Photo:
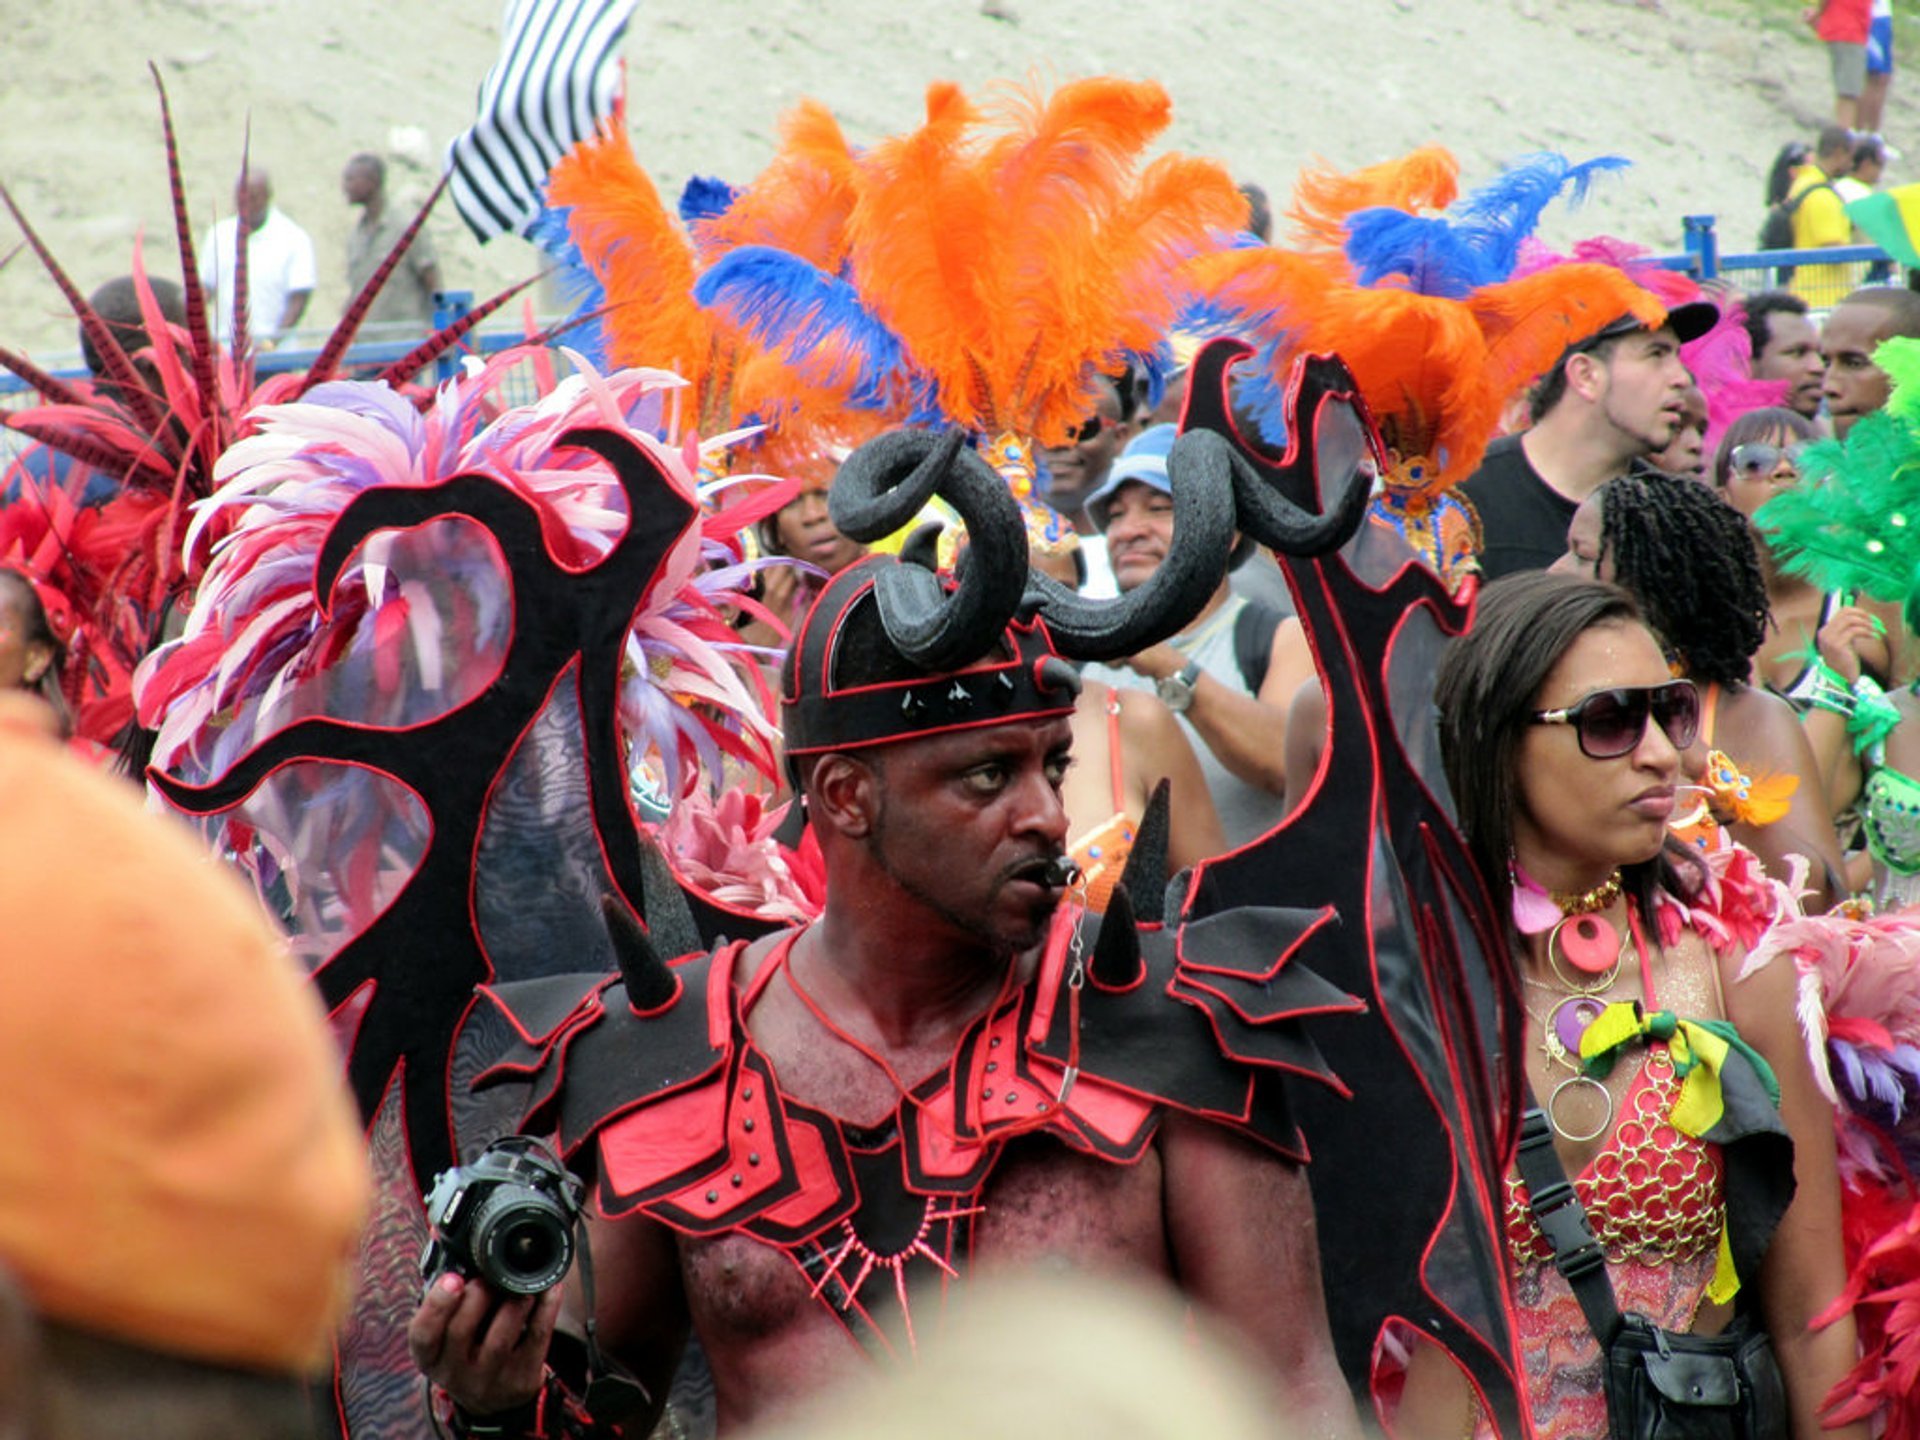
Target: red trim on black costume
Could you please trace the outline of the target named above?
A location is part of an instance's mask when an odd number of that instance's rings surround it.
[[[599,1207],[610,1216],[644,1214],[689,1237],[747,1234],[789,1255],[819,1299],[861,1342],[887,1349],[914,1329],[903,1300],[914,1275],[945,1284],[965,1269],[982,1200],[1009,1138],[1036,1132],[1114,1164],[1134,1164],[1146,1154],[1167,1111],[1178,1110],[1233,1127],[1285,1155],[1301,1153],[1282,1091],[1222,1057],[1199,1014],[1171,991],[1177,962],[1170,936],[1143,934],[1148,982],[1122,995],[1081,988],[1068,1006],[1073,915],[1058,914],[1035,977],[1008,992],[964,1032],[950,1064],[905,1094],[886,1123],[857,1130],[786,1095],[746,1022],[758,990],[783,966],[798,931],[782,938],[744,994],[739,979],[740,944],[677,965],[685,984],[675,1004],[648,1017],[633,1013],[618,982],[575,980],[588,996],[567,1005],[555,980],[487,991],[526,1045],[481,1079],[537,1075],[537,1100],[525,1123],[532,1130],[558,1128],[565,1152],[581,1165],[591,1141]],[[1310,1045],[1288,1031],[1286,996],[1308,1011],[1325,1005],[1329,992],[1307,972],[1280,969],[1274,980],[1277,1014],[1262,1027],[1300,1073],[1314,1074]],[[527,1006],[570,1016],[561,1027],[515,1017]],[[912,1244],[890,1251],[873,1239],[912,1236]],[[1074,1081],[1067,1085],[1068,1051],[1078,1052]]]

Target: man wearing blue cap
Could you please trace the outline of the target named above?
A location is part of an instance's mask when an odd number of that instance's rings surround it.
[[[1297,618],[1278,620],[1233,592],[1224,574],[1210,601],[1182,633],[1112,665],[1090,664],[1084,673],[1115,688],[1153,691],[1175,712],[1200,761],[1230,846],[1239,846],[1271,829],[1286,812],[1283,746],[1288,707],[1295,689],[1313,674],[1311,656]],[[1122,594],[1149,581],[1166,557],[1174,522],[1167,461],[1178,427],[1164,423],[1148,429],[1128,443],[1100,487],[1087,497],[1086,510],[1106,538],[1109,559]],[[1235,565],[1252,553],[1252,542],[1243,540],[1234,553]]]

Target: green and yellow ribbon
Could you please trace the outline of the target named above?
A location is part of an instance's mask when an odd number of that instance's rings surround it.
[[[1671,1011],[1646,1012],[1638,1000],[1610,1003],[1582,1034],[1580,1046],[1583,1072],[1597,1080],[1606,1079],[1623,1049],[1637,1043],[1664,1042],[1680,1087],[1666,1118],[1675,1131],[1707,1142],[1726,1114],[1721,1079],[1729,1055],[1737,1053],[1751,1065],[1776,1107],[1779,1101],[1778,1080],[1767,1060],[1742,1039],[1733,1025],[1725,1020],[1684,1020]],[[1723,1222],[1715,1273],[1708,1287],[1707,1297],[1717,1304],[1730,1301],[1739,1288],[1727,1227]]]

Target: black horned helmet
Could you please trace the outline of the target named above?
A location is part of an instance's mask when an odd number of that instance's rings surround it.
[[[834,526],[856,540],[871,541],[901,529],[937,494],[960,515],[970,540],[958,577],[948,579],[909,559],[877,554],[837,574],[822,591],[796,632],[782,708],[789,756],[847,749],[978,726],[1067,714],[1072,708],[1078,681],[1068,660],[1114,660],[1179,633],[1217,590],[1238,532],[1286,554],[1318,557],[1339,548],[1359,524],[1368,496],[1368,476],[1356,467],[1322,513],[1313,513],[1283,492],[1229,440],[1207,429],[1182,433],[1167,460],[1175,522],[1168,556],[1148,581],[1116,599],[1091,600],[1029,567],[1025,526],[1006,484],[957,430],[901,429],[868,441],[844,461],[828,495]]]

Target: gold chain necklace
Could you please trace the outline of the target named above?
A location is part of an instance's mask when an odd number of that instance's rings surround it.
[[[1550,899],[1563,915],[1569,917],[1591,914],[1608,908],[1622,894],[1623,880],[1621,871],[1617,868],[1602,884],[1584,892],[1565,893],[1549,892]]]

